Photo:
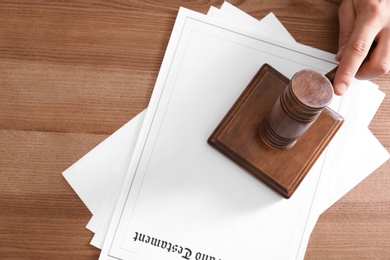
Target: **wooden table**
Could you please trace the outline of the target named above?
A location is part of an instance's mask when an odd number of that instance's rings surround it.
[[[89,245],[92,234],[84,228],[91,215],[61,175],[64,170],[146,107],[152,91],[179,6],[185,7],[205,13],[211,5],[219,6],[223,1],[182,1],[178,0],[154,1],[119,0],[115,1],[83,0],[61,1],[23,1],[1,0],[0,5],[0,259],[97,259],[100,251]],[[322,215],[311,237],[305,259],[390,259],[390,163],[387,162]],[[299,42],[332,52],[337,52],[338,19],[337,15],[338,1],[323,1],[259,0],[243,1],[233,0],[233,4],[257,18],[261,18],[269,12],[273,11],[295,38]],[[370,126],[372,131],[386,148],[390,148],[390,100],[387,96]],[[390,93],[390,76],[383,76],[376,80],[382,91]]]

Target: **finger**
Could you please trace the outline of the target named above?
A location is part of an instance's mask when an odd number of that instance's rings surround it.
[[[364,79],[366,80],[375,78],[389,72],[390,68],[390,29],[383,29],[378,35],[377,40],[377,44],[372,52],[369,56],[367,61],[363,62],[362,66],[359,69],[355,77],[359,79]]]
[[[362,63],[365,58],[374,39],[379,30],[375,21],[364,19],[359,18],[361,17],[356,17],[356,21],[354,29],[347,43],[340,62],[339,67],[336,73],[334,81],[334,85],[335,93],[341,96],[347,89]]]
[[[352,33],[355,21],[355,15],[354,8],[353,4],[351,0],[344,0],[340,5],[338,10],[339,22],[339,43],[338,48],[339,46],[338,52],[336,55],[336,60],[340,62],[346,44]]]

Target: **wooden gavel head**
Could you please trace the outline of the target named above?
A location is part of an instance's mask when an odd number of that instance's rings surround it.
[[[263,141],[270,147],[277,150],[283,150],[288,149],[294,146],[300,136],[305,133],[308,128],[312,125],[326,106],[331,102],[333,95],[333,86],[327,77],[313,70],[305,69],[298,72],[294,75],[285,89],[276,101],[269,115],[265,117],[259,127],[260,135]]]

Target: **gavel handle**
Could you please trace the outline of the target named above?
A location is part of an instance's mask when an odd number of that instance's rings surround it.
[[[325,78],[326,76],[333,85],[333,82],[336,72],[338,68],[338,66],[336,66],[336,67],[327,73],[326,72],[325,76]]]

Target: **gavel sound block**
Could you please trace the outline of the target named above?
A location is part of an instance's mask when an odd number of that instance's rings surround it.
[[[264,64],[217,127],[209,138],[208,143],[274,190],[286,198],[290,198],[311,168],[343,123],[343,118],[327,106],[333,95],[332,85],[325,77],[314,71],[302,71],[294,75],[291,81],[269,65]]]

